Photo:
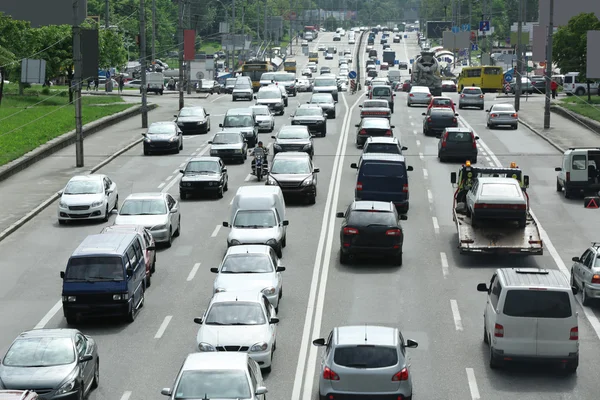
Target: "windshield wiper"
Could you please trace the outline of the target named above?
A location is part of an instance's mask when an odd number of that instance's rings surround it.
[[[232,323],[228,325],[235,326],[248,326],[255,325],[257,324],[249,323],[244,323],[238,322],[236,323]]]
[[[98,276],[91,276],[86,279],[87,282],[91,282],[93,280],[114,281],[120,281],[123,279],[117,278],[108,277]]]
[[[142,216],[149,215],[160,215],[162,214],[148,213],[140,213],[135,215],[138,215]]]
[[[217,322],[207,322],[204,324],[209,325],[228,325],[228,324]]]

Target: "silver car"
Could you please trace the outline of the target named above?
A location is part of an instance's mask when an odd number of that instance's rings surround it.
[[[335,101],[338,101],[338,88],[335,76],[319,76],[314,79],[313,86],[313,93],[330,93]]]
[[[65,224],[68,220],[89,219],[100,219],[108,222],[111,210],[118,208],[118,196],[117,185],[105,175],[99,174],[76,176],[71,178],[64,189],[58,193],[61,197],[58,206],[58,218],[59,224]]]
[[[518,129],[518,115],[513,105],[506,103],[500,104],[495,104],[488,110],[486,110],[487,114],[487,119],[486,124],[489,129],[504,125],[511,126],[512,129]]]
[[[484,103],[484,94],[479,87],[465,87],[460,94],[459,102],[458,106],[460,110],[466,107],[477,107],[482,110],[485,108]]]
[[[418,343],[409,339],[405,341],[400,331],[396,328],[377,326],[362,325],[356,326],[337,327],[332,330],[327,341],[323,338],[314,340],[313,345],[326,348],[322,355],[319,379],[319,395],[320,399],[337,398],[372,398],[376,397],[410,399],[412,395],[412,387],[409,358],[406,354],[406,348],[416,348]]]
[[[596,299],[600,298],[600,247],[598,243],[594,243],[579,257],[573,257],[573,265],[571,271],[571,286],[576,287],[581,289],[582,302],[584,306],[589,306]]]
[[[172,243],[172,238],[180,235],[180,225],[181,217],[178,203],[169,193],[144,193],[132,194],[127,197],[121,207],[115,221],[115,225],[139,225],[143,226],[150,231],[156,243],[163,243],[170,247]]]
[[[410,107],[416,104],[425,105],[429,105],[431,100],[432,96],[428,87],[422,86],[412,86],[410,91],[407,97],[407,106]]]
[[[274,126],[275,122],[273,113],[272,113],[267,105],[256,105],[251,107],[255,120],[258,125],[259,131],[266,131],[271,132],[274,130]]]

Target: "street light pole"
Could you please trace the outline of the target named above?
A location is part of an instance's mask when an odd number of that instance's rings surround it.
[[[549,13],[549,18],[547,38],[546,57],[546,74],[545,81],[546,85],[545,93],[544,122],[544,129],[550,129],[550,124],[551,84],[552,74],[553,52],[553,24],[554,4],[554,0],[550,0]]]

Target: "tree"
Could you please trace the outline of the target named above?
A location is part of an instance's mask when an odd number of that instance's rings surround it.
[[[585,78],[587,58],[587,31],[592,30],[600,30],[600,20],[592,13],[581,13],[570,20],[566,26],[559,27],[553,39],[553,59],[563,73],[570,72],[579,72],[581,77]]]
[[[127,61],[127,52],[124,46],[123,39],[121,34],[111,29],[102,29],[99,33],[99,68],[106,69],[112,67],[119,67],[125,65]]]
[[[6,77],[6,70],[5,66],[12,64],[16,60],[14,54],[5,48],[0,45],[0,105],[1,105],[3,94],[4,85],[4,81]]]

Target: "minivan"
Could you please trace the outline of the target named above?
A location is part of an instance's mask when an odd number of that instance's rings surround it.
[[[394,111],[394,99],[395,95],[391,87],[386,85],[373,85],[367,94],[370,99],[376,99],[387,100],[390,108],[392,114]]]
[[[575,372],[578,366],[579,356],[578,315],[576,311],[576,302],[574,296],[577,292],[577,288],[571,286],[561,271],[535,268],[502,268],[496,270],[491,279],[489,286],[484,283],[477,284],[477,291],[488,293],[484,313],[483,340],[489,347],[489,366],[494,369],[510,361],[530,361],[559,364],[569,373]]]
[[[146,286],[146,264],[140,240],[137,233],[114,233],[90,235],[86,237],[69,258],[65,271],[60,271],[60,276],[63,281],[62,288],[62,295],[63,313],[69,325],[75,324],[80,317],[96,316],[123,316],[130,322],[134,321],[138,311],[143,305]]]
[[[351,168],[358,170],[357,179],[355,190],[355,200],[368,200],[389,202],[393,202],[399,212],[403,213],[407,213],[409,209],[409,188],[407,171],[413,171],[413,166],[406,166],[406,162],[404,156],[398,154],[380,153],[363,153],[358,163],[352,163]]]

